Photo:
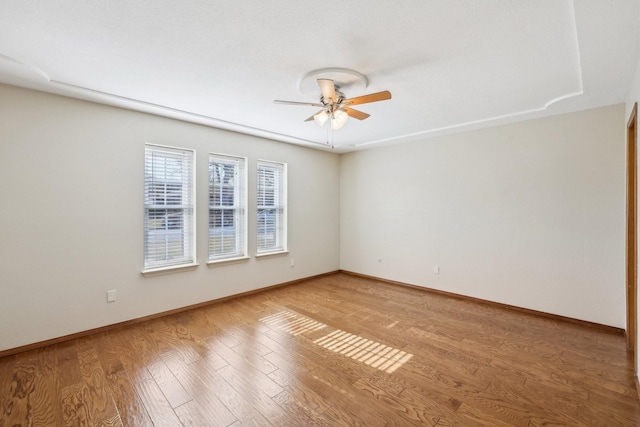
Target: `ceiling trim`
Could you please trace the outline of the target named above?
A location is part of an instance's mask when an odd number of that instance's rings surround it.
[[[427,136],[433,134],[438,134],[449,131],[458,130],[463,130],[469,128],[516,117],[523,116],[544,111],[551,105],[560,101],[585,94],[582,85],[582,80],[580,79],[581,90],[557,97],[549,101],[542,107],[526,110],[518,112],[466,122],[418,132],[400,135],[389,138],[381,139],[353,145],[356,147],[365,147],[370,145],[386,143],[401,140],[407,140],[422,136]]]
[[[543,111],[553,104],[566,99],[584,94],[581,66],[578,62],[577,74],[581,90],[556,97],[548,101],[542,107],[447,126],[370,141],[358,144],[344,144],[334,145],[327,137],[327,142],[320,142],[293,137],[285,134],[265,130],[200,114],[190,112],[162,105],[131,98],[51,79],[43,70],[33,65],[22,62],[7,55],[0,53],[0,62],[5,61],[28,69],[31,75],[44,79],[45,86],[34,79],[33,83],[40,83],[37,87],[24,85],[30,88],[98,103],[156,115],[258,137],[316,148],[331,150],[342,147],[346,149],[353,148],[362,148],[378,144],[397,142],[404,140],[409,140],[424,136],[435,135],[490,124],[490,123]],[[350,73],[358,73],[351,70],[339,68],[328,68],[313,71],[304,75],[300,82],[300,93],[305,92],[303,83],[305,79],[315,84],[315,77],[329,73],[336,73],[346,76]],[[349,84],[368,85],[367,77],[363,75],[364,80],[355,78]],[[576,34],[576,54],[580,55]]]
[[[331,150],[332,146],[328,144],[294,137],[287,135],[240,124],[157,104],[126,97],[85,87],[51,79],[46,72],[36,66],[23,62],[4,54],[0,53],[0,63],[4,61],[27,69],[32,77],[23,86],[28,88],[112,106],[184,121],[230,131],[283,142]]]

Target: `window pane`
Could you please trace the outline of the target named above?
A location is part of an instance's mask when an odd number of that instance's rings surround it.
[[[193,263],[195,260],[194,245],[193,214],[194,210],[193,193],[193,167],[195,155],[193,151],[148,145],[145,148],[145,231],[144,260],[146,269]]]
[[[246,159],[237,157],[211,154],[209,160],[209,261],[246,256],[246,222],[245,215],[246,193]]]
[[[281,163],[259,161],[257,173],[258,180],[257,195],[257,254],[284,251],[286,250],[286,165]]]

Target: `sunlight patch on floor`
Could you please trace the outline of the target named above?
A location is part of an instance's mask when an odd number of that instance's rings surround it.
[[[341,330],[335,330],[313,341],[316,344],[324,348],[388,373],[392,373],[414,356],[409,353]],[[259,321],[287,332],[295,336],[324,329],[328,325],[288,311],[282,311],[260,319]]]
[[[323,329],[327,327],[327,325],[299,315],[287,311],[284,311],[259,319],[259,321],[283,330],[293,335],[298,335]]]
[[[336,330],[313,342],[327,349],[358,361],[388,373],[392,373],[414,356],[404,351],[352,334],[340,330]]]

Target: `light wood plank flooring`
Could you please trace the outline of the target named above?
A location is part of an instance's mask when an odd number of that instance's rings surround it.
[[[344,425],[383,426],[431,425],[438,426],[640,426],[640,407],[632,376],[632,365],[623,336],[586,327],[343,274],[336,274],[51,346],[0,359],[0,426],[95,425],[156,426],[204,425],[219,426],[337,426]]]

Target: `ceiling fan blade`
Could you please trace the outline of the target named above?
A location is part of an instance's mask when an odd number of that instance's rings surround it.
[[[342,108],[349,116],[359,120],[363,120],[369,117],[370,117],[370,115],[366,113],[347,107]]]
[[[388,91],[384,91],[375,93],[361,96],[344,100],[341,105],[355,105],[373,102],[391,99],[391,93]]]
[[[316,79],[326,103],[330,98],[334,103],[336,100],[335,86],[333,80],[329,79]]]
[[[274,103],[278,104],[291,105],[300,105],[307,106],[324,107],[323,104],[317,103],[297,102],[292,101],[274,100]]]
[[[313,121],[316,114],[317,115],[319,113],[326,110],[322,109],[324,110],[321,110],[316,113],[305,120],[305,122],[309,121]]]

